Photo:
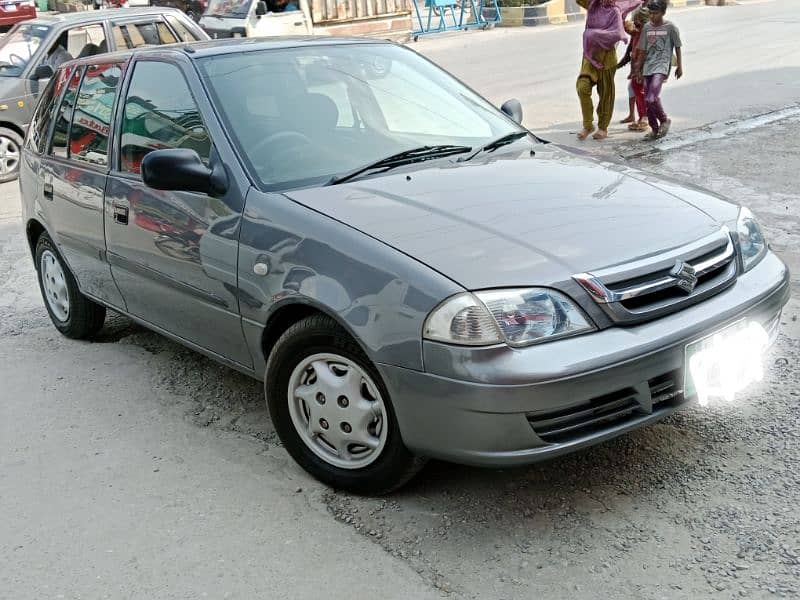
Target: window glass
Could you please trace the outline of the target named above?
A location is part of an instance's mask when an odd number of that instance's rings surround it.
[[[135,67],[125,102],[121,139],[121,169],[126,172],[139,173],[142,160],[147,153],[155,149],[176,148],[187,148],[195,150],[204,161],[208,161],[211,143],[199,111],[182,74],[176,66],[161,62],[138,62]]]
[[[180,39],[180,41],[187,42],[197,41],[199,38],[193,33],[176,17],[172,15],[166,15],[166,20],[174,30]]]
[[[160,45],[161,43],[155,24],[156,23],[139,23],[137,24],[128,26],[129,30],[133,27],[137,29],[145,44],[150,45]]]
[[[173,33],[165,23],[160,21],[156,24],[158,31],[159,36],[161,44],[168,44],[177,43],[177,39]]]
[[[108,138],[114,100],[121,77],[122,71],[119,65],[110,64],[88,66],[77,99],[69,136],[70,156],[74,159],[102,165],[107,165]]]
[[[63,99],[57,112],[55,125],[52,138],[50,153],[56,157],[67,158],[68,153],[67,144],[70,123],[75,103],[78,87],[81,77],[82,69],[76,68],[72,73]]]
[[[56,85],[56,79],[52,78],[48,84],[44,91],[31,121],[27,143],[27,147],[38,153],[43,153],[49,126],[52,121],[52,116],[55,112],[54,102]]]
[[[114,25],[112,28],[112,32],[116,48],[119,49],[132,48],[120,25]]]
[[[266,189],[282,189],[327,181],[333,176],[367,165],[382,157],[425,146],[451,145],[476,148],[505,135],[522,131],[495,108],[443,71],[411,51],[392,45],[359,44],[344,46],[312,46],[211,56],[197,59],[216,105],[251,168]]]
[[[50,26],[35,24],[22,24],[4,37],[0,43],[0,76],[6,77],[11,76],[19,76],[25,68],[33,54],[37,51],[50,30]]]
[[[43,63],[51,65],[55,69],[65,61],[77,58],[82,58],[108,52],[108,47],[103,28],[99,23],[95,25],[76,27],[61,33],[48,51]]]

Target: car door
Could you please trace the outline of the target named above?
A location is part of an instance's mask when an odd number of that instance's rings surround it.
[[[268,5],[268,12],[263,15],[255,15],[256,21],[252,32],[248,34],[252,37],[263,37],[307,34],[310,30],[304,12],[300,8],[300,0],[272,0]]]
[[[184,148],[194,149],[203,160],[208,161],[214,146],[206,123],[209,115],[200,110],[196,97],[206,100],[191,66],[154,60],[140,60],[133,66],[118,121],[118,163],[110,175],[106,195],[106,238],[113,275],[121,290],[131,314],[235,363],[249,367],[252,363],[241,328],[236,281],[237,249],[243,194],[234,189],[223,199],[199,193],[158,191],[147,187],[140,177],[141,162],[147,153],[155,149]],[[193,94],[189,80],[196,86]]]
[[[112,306],[124,309],[122,297],[111,276],[111,271],[106,259],[103,217],[104,198],[108,169],[108,149],[110,121],[124,66],[119,63],[98,63],[61,70],[57,76],[63,79],[63,84],[57,80],[56,88],[65,86],[53,119],[52,133],[47,151],[40,161],[39,174],[41,185],[42,204],[45,208],[50,231],[84,294],[99,299]]]

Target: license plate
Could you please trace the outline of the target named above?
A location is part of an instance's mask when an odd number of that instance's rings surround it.
[[[696,396],[701,405],[707,404],[710,398],[720,398],[731,402],[738,393],[751,384],[763,380],[763,354],[769,344],[769,336],[761,325],[751,321],[741,320],[715,333],[689,344],[685,347],[684,376],[684,396],[688,398]]]
[[[8,4],[3,6],[7,12],[13,12],[17,11],[17,5],[13,4]]]

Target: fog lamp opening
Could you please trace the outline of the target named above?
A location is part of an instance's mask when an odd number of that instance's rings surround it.
[[[753,383],[762,381],[764,372],[763,357],[769,345],[769,334],[759,323],[742,321],[686,347],[686,355],[687,379],[684,386],[686,396],[696,394],[700,406],[706,406],[712,398],[732,402],[740,392]]]

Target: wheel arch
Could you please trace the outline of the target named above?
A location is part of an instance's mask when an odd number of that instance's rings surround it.
[[[8,121],[0,121],[0,128],[5,128],[13,131],[18,134],[23,141],[25,137],[25,130],[16,124],[12,122]]]
[[[34,218],[28,220],[26,227],[26,235],[32,257],[35,257],[36,245],[39,239],[43,233],[47,233],[47,230],[41,222]]]
[[[309,298],[299,297],[289,299],[275,306],[268,316],[266,323],[261,334],[261,349],[264,359],[264,366],[267,363],[277,341],[285,332],[295,324],[308,317],[316,315],[323,315],[334,321],[362,350],[372,361],[371,354],[349,325],[341,319],[339,314],[320,305]]]

